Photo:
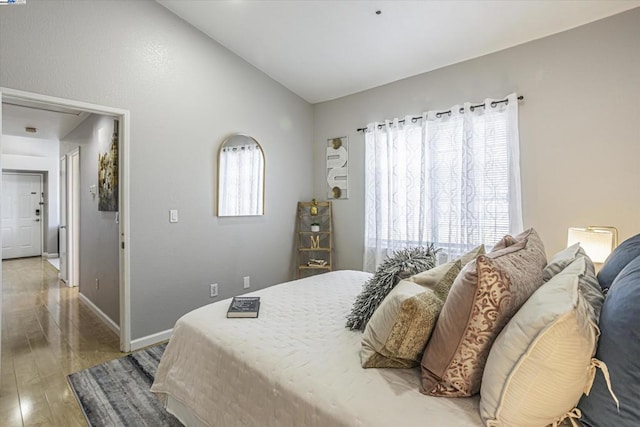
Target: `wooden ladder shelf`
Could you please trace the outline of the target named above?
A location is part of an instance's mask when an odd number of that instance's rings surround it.
[[[333,270],[333,242],[332,219],[332,206],[330,201],[318,202],[314,200],[310,202],[298,202],[297,228],[296,232],[297,244],[297,277],[302,278]]]

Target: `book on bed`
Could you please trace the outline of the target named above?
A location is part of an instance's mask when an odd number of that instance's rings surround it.
[[[227,318],[257,318],[260,306],[260,297],[233,297],[227,313]]]

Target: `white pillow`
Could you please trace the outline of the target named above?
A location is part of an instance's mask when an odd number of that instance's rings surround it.
[[[497,338],[490,352],[484,372],[481,388],[480,412],[485,423],[490,426],[540,427],[564,419],[577,404],[588,383],[592,357],[595,352],[599,332],[597,326],[597,315],[604,299],[601,292],[593,292],[592,288],[598,286],[590,259],[579,257],[538,289],[512,318]]]

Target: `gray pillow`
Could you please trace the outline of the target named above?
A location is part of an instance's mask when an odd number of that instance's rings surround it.
[[[591,427],[610,426],[637,427],[640,423],[640,356],[640,255],[633,260],[618,274],[607,295],[601,313],[599,325],[601,332],[596,357],[607,365],[613,391],[619,401],[619,412],[614,400],[610,394],[604,377],[601,371],[597,371],[594,383],[588,396],[583,396],[578,406],[582,413],[581,421]]]
[[[365,283],[363,289],[356,299],[351,312],[347,317],[347,327],[353,330],[363,330],[376,309],[400,280],[429,269],[435,266],[435,258],[438,251],[433,244],[423,247],[417,247],[402,249],[395,252],[380,265],[372,278]]]

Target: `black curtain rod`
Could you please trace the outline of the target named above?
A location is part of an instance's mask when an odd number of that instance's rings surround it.
[[[492,101],[490,105],[493,109],[499,104],[504,103],[508,103],[508,99],[504,99],[499,101]],[[447,115],[451,116],[451,110],[446,110],[448,111],[444,111],[436,113],[436,117],[439,118],[443,115],[447,114]],[[473,105],[469,108],[472,112],[475,108],[486,107],[485,103]],[[412,123],[414,123],[418,120],[422,120],[422,116],[420,116],[411,118]],[[364,127],[362,128],[358,128],[356,132],[364,132],[368,128]],[[520,101],[524,99],[524,96],[521,95],[516,98]],[[460,113],[464,113],[464,108],[461,107],[459,111]],[[379,129],[385,126],[386,124],[377,125]],[[404,119],[397,121],[400,123],[404,123],[405,121]]]

